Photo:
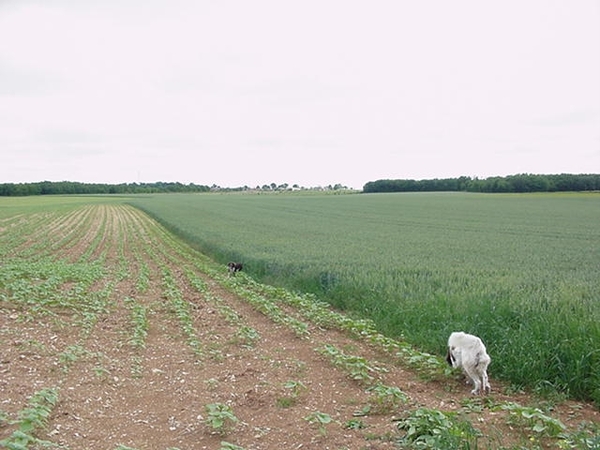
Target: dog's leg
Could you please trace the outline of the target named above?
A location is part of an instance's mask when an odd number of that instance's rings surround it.
[[[464,369],[466,373],[473,383],[473,390],[470,392],[475,395],[479,394],[482,385],[479,372],[478,372],[477,368],[472,367],[470,366],[466,366],[468,367],[464,367]]]
[[[483,387],[485,392],[490,393],[491,391],[491,387],[489,383],[488,376],[486,371],[484,371],[482,376],[483,382]]]
[[[477,353],[477,359],[476,368],[480,375],[481,382],[481,386],[486,393],[491,392],[491,387],[489,383],[487,372],[487,368],[489,364],[490,360],[489,356],[482,357],[481,353]]]

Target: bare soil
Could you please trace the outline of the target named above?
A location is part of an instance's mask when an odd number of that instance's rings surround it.
[[[109,289],[107,308],[95,317],[90,329],[80,326],[81,313],[57,307],[44,312],[34,312],[13,301],[0,283],[0,333],[0,408],[9,420],[0,421],[0,440],[8,438],[17,427],[10,423],[26,405],[32,394],[46,387],[58,387],[59,399],[46,426],[36,431],[37,437],[67,448],[114,450],[120,445],[136,449],[220,449],[223,441],[248,449],[395,449],[401,436],[395,421],[419,407],[459,412],[484,434],[479,442],[480,448],[510,448],[533,445],[530,429],[509,425],[506,412],[486,408],[484,399],[473,397],[460,377],[428,380],[398,363],[397,358],[342,332],[308,323],[308,334],[300,336],[284,324],[276,323],[195,265],[193,260],[205,257],[176,243],[157,224],[130,207],[112,205],[87,208],[65,216],[51,216],[6,253],[17,259],[22,254],[31,259],[51,256],[69,262],[103,261],[109,275],[89,288],[91,292]],[[398,387],[410,398],[406,403],[376,414],[361,414],[373,401],[365,385],[353,379],[315,350],[327,343],[354,355],[359,355],[388,371],[375,374],[385,385]],[[591,405],[566,401],[553,404],[551,414],[575,431],[582,422],[599,422],[600,415]],[[178,294],[188,306],[199,348],[193,348],[170,299],[165,283],[165,270],[172,274]],[[206,404],[227,403],[239,421],[219,432],[206,425]],[[529,395],[512,393],[493,377],[493,362],[490,371],[493,402],[513,401],[523,405],[539,405],[544,402]],[[142,346],[132,343],[132,304],[147,308],[148,330]],[[334,420],[321,428],[305,419],[313,412],[328,414]],[[19,232],[24,218],[14,224],[2,224],[0,237]],[[252,343],[241,337],[240,328],[254,329],[259,337]],[[290,380],[306,386],[296,396],[284,385]],[[190,273],[202,280],[206,287],[202,292],[190,283]],[[298,315],[292,307],[281,305],[289,316]],[[145,269],[149,277],[146,286],[139,283]],[[78,353],[68,362],[65,355]],[[65,283],[61,288],[67,291],[71,286]],[[233,311],[237,319],[226,316]]]

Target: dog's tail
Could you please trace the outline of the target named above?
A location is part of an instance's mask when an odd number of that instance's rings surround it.
[[[454,365],[455,360],[450,349],[448,346],[446,358],[447,363],[451,366],[455,366]]]

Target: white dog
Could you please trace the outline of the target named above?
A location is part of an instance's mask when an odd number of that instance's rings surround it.
[[[473,394],[479,394],[482,387],[485,391],[490,392],[491,388],[488,381],[487,368],[491,360],[482,341],[479,337],[465,333],[461,332],[452,332],[448,340],[448,350],[446,360],[452,367],[461,368],[472,381],[474,385],[474,389],[470,392]]]

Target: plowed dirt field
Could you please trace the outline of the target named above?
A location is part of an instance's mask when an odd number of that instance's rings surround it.
[[[397,423],[421,407],[458,414],[480,431],[479,448],[535,448],[536,444],[556,447],[557,440],[532,431],[528,422],[517,423],[506,410],[496,406],[511,402],[531,406],[543,405],[525,394],[509,393],[493,376],[493,361],[490,370],[493,393],[487,398],[472,397],[459,375],[434,375],[397,355],[397,349],[374,344],[374,340],[327,322],[295,303],[292,294],[258,284],[241,273],[233,278],[226,270],[184,244],[138,210],[125,205],[109,204],[81,207],[66,211],[14,216],[0,222],[0,437],[8,448],[39,448],[50,443],[69,449],[286,449],[382,449],[409,448]],[[554,404],[548,415],[562,421],[572,433],[584,422],[599,422],[598,412],[589,405],[567,401]],[[27,408],[35,411],[31,397],[40,392],[53,393],[46,417],[27,426]],[[229,410],[208,411],[210,406]],[[387,389],[382,396],[374,388]]]

